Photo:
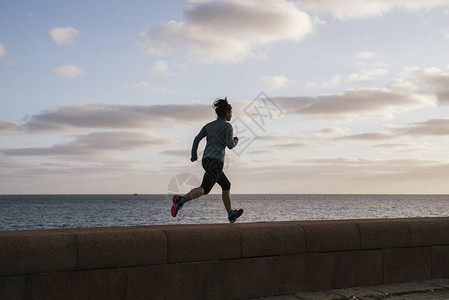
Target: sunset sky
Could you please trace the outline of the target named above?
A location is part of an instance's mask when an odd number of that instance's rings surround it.
[[[169,183],[176,175],[188,173],[201,180],[203,173],[200,163],[190,163],[190,151],[193,139],[204,124],[215,119],[212,101],[226,96],[234,108],[232,124],[241,141],[235,151],[228,150],[224,170],[232,184],[232,193],[298,193],[443,194],[449,192],[449,0],[340,0],[287,0],[101,1],[0,1],[0,194],[158,194],[167,192]],[[180,192],[185,194],[191,186],[184,183]],[[217,185],[211,193],[220,193]]]

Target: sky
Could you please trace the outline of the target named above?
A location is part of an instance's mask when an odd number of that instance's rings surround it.
[[[190,151],[194,137],[204,125],[217,118],[211,104],[215,99],[227,97],[233,108],[232,126],[240,141],[235,149],[227,151],[224,171],[232,184],[232,193],[269,194],[297,193],[392,194],[447,194],[449,188],[449,0],[340,0],[267,0],[117,1],[52,1],[0,0],[0,194],[163,194],[169,192],[185,193],[201,181],[203,171],[199,162],[190,162]],[[215,186],[211,193],[220,193],[220,186]],[[204,139],[199,146],[200,156],[205,144]]]

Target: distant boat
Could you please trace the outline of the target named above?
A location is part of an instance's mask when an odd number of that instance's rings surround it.
[[[133,196],[138,196],[138,194],[136,193],[134,193]]]

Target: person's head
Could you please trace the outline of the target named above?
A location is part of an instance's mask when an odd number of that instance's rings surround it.
[[[226,97],[223,99],[216,99],[218,100],[214,101],[213,106],[217,115],[217,116],[225,119],[228,121],[230,121],[232,117],[232,107],[228,102]]]

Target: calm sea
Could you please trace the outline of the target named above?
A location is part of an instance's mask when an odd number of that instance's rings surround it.
[[[143,225],[201,223],[227,223],[227,214],[222,203],[221,195],[207,195],[186,204],[174,219],[170,213],[171,201],[167,195],[7,195],[0,195],[0,230],[48,229],[53,228]],[[338,219],[383,218],[424,217],[449,216],[449,195],[303,195],[246,195],[241,194],[232,196],[234,208],[243,208],[245,212],[238,222],[256,222],[302,220]]]

